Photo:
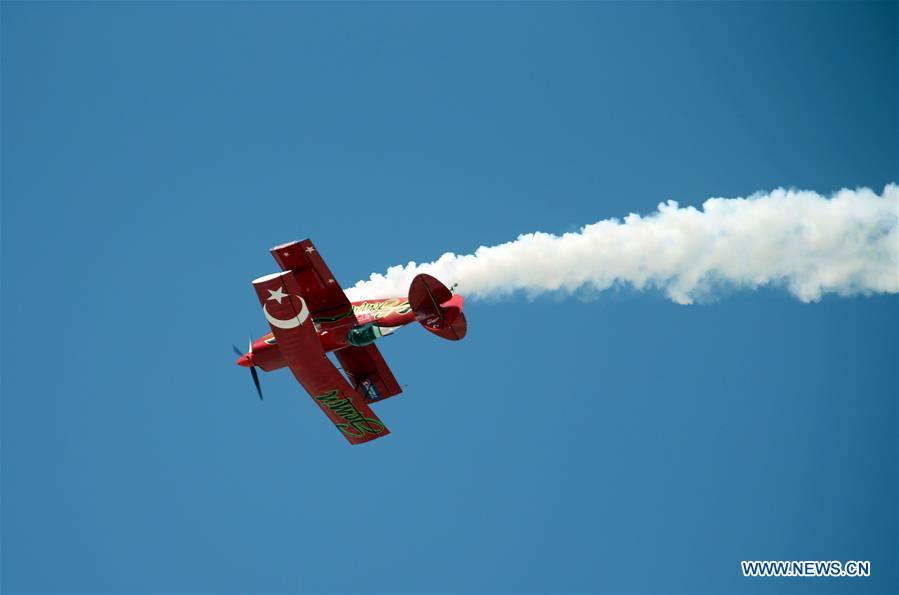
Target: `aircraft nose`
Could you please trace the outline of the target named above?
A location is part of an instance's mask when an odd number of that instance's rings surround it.
[[[253,367],[255,364],[252,354],[243,354],[237,361],[237,364],[244,367]]]

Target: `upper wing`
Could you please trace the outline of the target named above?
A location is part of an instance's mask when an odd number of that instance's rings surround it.
[[[273,331],[278,346],[295,377],[348,440],[354,444],[370,441],[390,432],[371,410],[360,393],[353,388],[326,356],[311,318],[313,311],[293,272],[286,271],[259,278],[252,282],[263,308],[263,312]]]
[[[292,271],[299,286],[299,294],[303,296],[315,322],[320,323],[336,322],[348,318],[352,319],[352,324],[356,322],[351,304],[342,289],[310,240],[306,239],[272,248],[271,253],[283,271]]]
[[[403,392],[378,349],[373,343],[363,347],[350,346],[339,350],[335,353],[341,365],[355,388],[360,392],[370,401],[381,400]]]

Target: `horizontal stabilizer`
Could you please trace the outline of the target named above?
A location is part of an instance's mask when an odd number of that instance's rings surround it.
[[[462,296],[453,294],[448,288],[435,278],[426,274],[419,274],[412,281],[409,291],[409,302],[417,321],[429,331],[445,339],[452,340],[461,340],[467,332],[467,322],[462,312],[463,300]]]

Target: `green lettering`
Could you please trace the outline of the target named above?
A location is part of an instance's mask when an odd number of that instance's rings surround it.
[[[385,426],[378,420],[363,416],[350,399],[342,395],[335,389],[325,394],[314,397],[319,404],[333,412],[345,422],[335,424],[338,429],[347,436],[358,438],[362,437],[366,434],[378,435],[385,430]]]

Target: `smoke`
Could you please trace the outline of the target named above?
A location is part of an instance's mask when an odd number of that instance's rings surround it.
[[[424,271],[448,284],[457,283],[459,292],[469,297],[495,297],[521,291],[532,297],[545,292],[572,292],[583,288],[601,291],[617,285],[658,290],[677,303],[688,304],[699,298],[712,296],[720,288],[755,288],[768,285],[782,286],[804,302],[819,300],[824,293],[844,295],[899,292],[897,217],[899,188],[889,183],[880,195],[867,188],[841,190],[829,198],[810,191],[780,189],[743,198],[710,198],[700,208],[680,207],[673,200],[659,205],[657,211],[645,216],[630,214],[622,220],[606,219],[585,226],[577,232],[558,235],[540,232],[521,235],[514,241],[478,249],[472,254],[445,253],[434,262],[391,266],[385,274],[373,273],[368,281],[360,281],[346,292],[352,300],[405,295],[413,276]]]

